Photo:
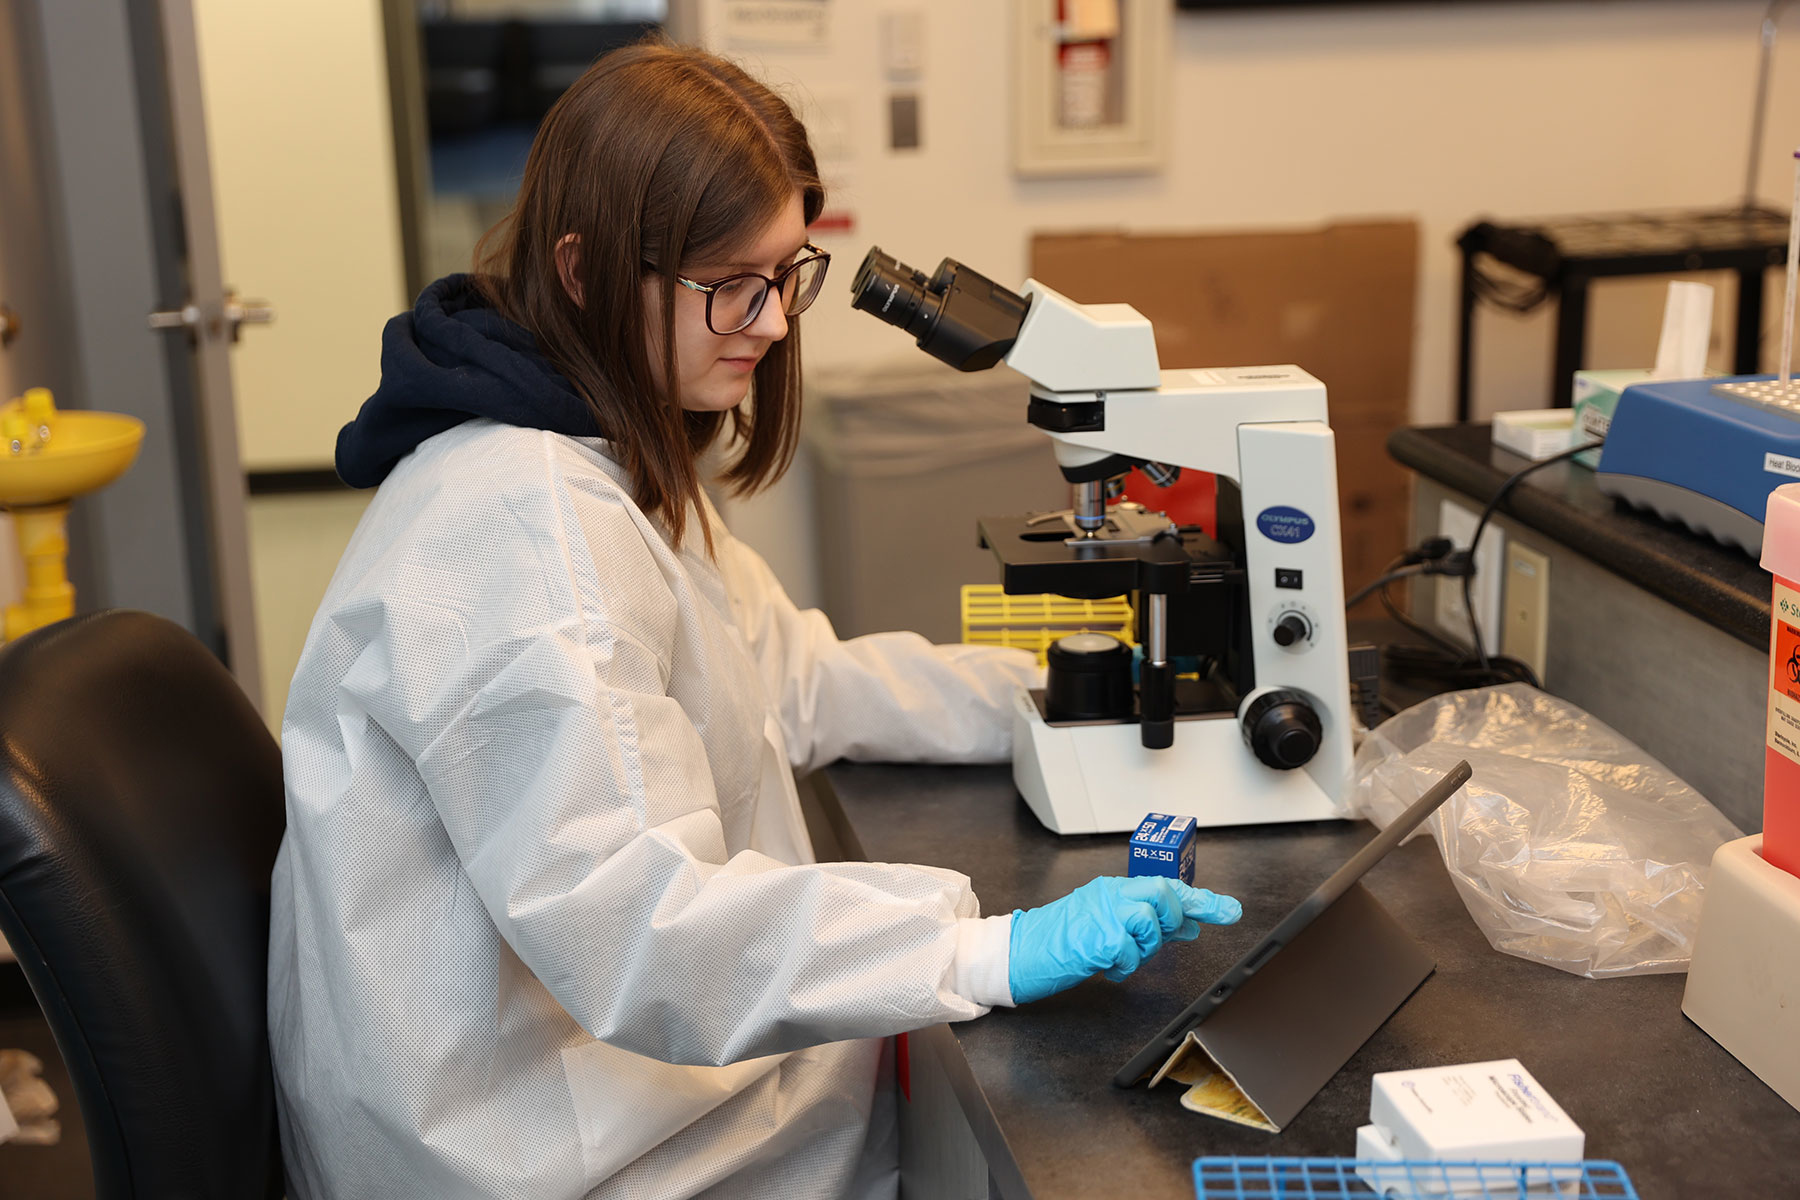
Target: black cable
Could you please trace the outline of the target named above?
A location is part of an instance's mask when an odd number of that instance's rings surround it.
[[[1493,656],[1489,666],[1484,668],[1465,654],[1447,655],[1433,647],[1395,644],[1384,648],[1384,664],[1389,678],[1402,681],[1409,677],[1422,678],[1442,687],[1436,690],[1456,690],[1522,681],[1534,687],[1542,686],[1528,664],[1504,655]]]
[[[1504,499],[1524,477],[1542,468],[1570,458],[1603,445],[1603,439],[1597,439],[1573,447],[1535,462],[1515,472],[1503,481],[1480,515],[1468,549],[1471,571],[1463,577],[1463,593],[1473,648],[1484,669],[1488,669],[1489,661],[1483,643],[1472,599],[1472,586],[1475,558],[1482,534]]]
[[[1385,609],[1393,619],[1406,628],[1431,642],[1446,653],[1459,659],[1465,656],[1465,649],[1451,642],[1441,634],[1414,619],[1394,602],[1386,587],[1379,591],[1379,596]]]
[[[1511,682],[1525,682],[1534,687],[1542,687],[1535,673],[1526,663],[1504,655],[1491,655],[1485,666],[1474,658],[1467,649],[1413,618],[1397,605],[1390,592],[1391,582],[1377,589],[1377,594],[1388,614],[1398,623],[1429,644],[1416,646],[1403,643],[1390,643],[1382,647],[1384,669],[1389,678],[1415,677],[1427,679],[1451,691]],[[1390,563],[1391,568],[1409,556],[1403,556]]]
[[[1425,564],[1417,564],[1389,570],[1351,595],[1345,602],[1346,609],[1353,608],[1372,593],[1402,579],[1411,578],[1428,573],[1430,568]]]
[[[1484,255],[1477,255],[1470,263],[1470,276],[1472,288],[1478,298],[1496,306],[1515,313],[1526,313],[1542,304],[1553,291],[1548,278],[1538,278],[1534,284],[1505,278],[1492,272],[1488,265],[1490,260]]]
[[[1475,655],[1484,670],[1491,666],[1485,649],[1474,607],[1472,592],[1473,573],[1462,576],[1462,592],[1471,635],[1471,642]]]

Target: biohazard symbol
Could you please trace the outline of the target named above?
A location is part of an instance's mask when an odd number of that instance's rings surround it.
[[[1781,620],[1776,620],[1774,629],[1771,683],[1776,691],[1800,702],[1800,629]]]

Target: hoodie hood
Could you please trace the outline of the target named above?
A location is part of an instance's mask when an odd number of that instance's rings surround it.
[[[401,459],[426,440],[473,418],[484,417],[507,424],[576,436],[602,436],[591,409],[569,381],[538,352],[534,335],[498,314],[467,274],[456,274],[440,279],[423,290],[413,310],[391,319],[383,331],[380,386],[338,435],[335,467],[345,483],[361,489],[378,485]]]

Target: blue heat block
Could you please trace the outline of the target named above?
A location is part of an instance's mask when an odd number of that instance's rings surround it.
[[[1194,1179],[1199,1200],[1364,1200],[1377,1193],[1357,1175],[1358,1169],[1381,1186],[1382,1194],[1402,1200],[1532,1200],[1638,1200],[1638,1194],[1619,1163],[1599,1160],[1567,1163],[1510,1162],[1498,1163],[1402,1161],[1380,1162],[1342,1158],[1268,1158],[1204,1157],[1194,1160]],[[1507,1184],[1492,1182],[1494,1173],[1504,1167],[1513,1177]]]
[[[1800,415],[1749,400],[1715,394],[1713,385],[1738,379],[1643,383],[1628,388],[1619,396],[1602,448],[1596,478],[1601,490],[1754,555],[1759,555],[1768,494],[1778,486],[1800,480]]]

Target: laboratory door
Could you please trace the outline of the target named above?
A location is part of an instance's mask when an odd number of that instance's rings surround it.
[[[63,407],[123,412],[145,421],[145,441],[131,470],[107,488],[76,500],[70,520],[70,567],[80,611],[120,606],[155,612],[188,627],[224,660],[253,699],[261,698],[245,548],[245,484],[238,457],[228,352],[247,313],[226,295],[220,276],[191,0],[0,0],[0,300],[8,314],[0,338],[0,400],[33,386],[50,386]],[[0,567],[0,590],[17,587],[16,575]],[[16,555],[9,529],[1,559],[10,566]]]

